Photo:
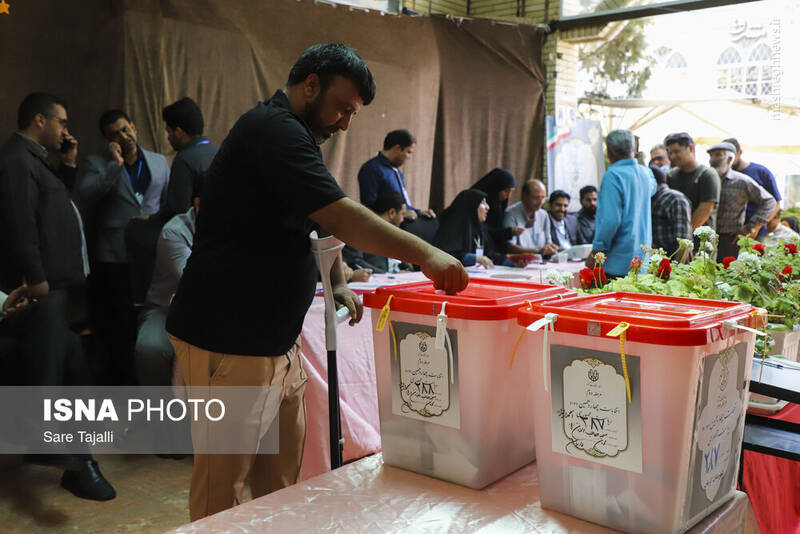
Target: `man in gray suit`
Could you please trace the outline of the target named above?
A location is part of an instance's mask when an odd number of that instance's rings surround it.
[[[164,156],[143,149],[138,145],[136,126],[127,114],[120,110],[109,110],[100,117],[99,126],[108,144],[104,155],[90,156],[87,161],[87,170],[78,187],[78,194],[83,202],[94,209],[98,226],[93,271],[98,334],[109,352],[113,383],[130,384],[136,382],[133,367],[133,347],[135,342],[136,328],[131,292],[131,265],[125,242],[125,230],[132,220],[145,220],[159,212],[166,195],[169,173],[169,166]]]

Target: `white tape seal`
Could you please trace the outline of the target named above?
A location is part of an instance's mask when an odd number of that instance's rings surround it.
[[[450,380],[451,384],[454,384],[454,378],[453,359],[451,342],[448,334],[447,333],[447,316],[445,312],[447,303],[446,301],[442,303],[442,307],[440,313],[437,317],[437,321],[435,343],[435,348],[440,349],[446,348],[448,353],[450,368]]]
[[[548,364],[550,356],[548,337],[548,330],[554,333],[554,324],[558,318],[558,315],[554,313],[547,313],[543,318],[536,321],[527,327],[527,330],[534,332],[544,327],[543,343],[542,348],[543,376],[544,387],[545,391],[549,391],[548,382]]]

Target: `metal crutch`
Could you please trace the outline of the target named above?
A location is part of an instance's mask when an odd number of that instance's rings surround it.
[[[325,331],[326,337],[328,385],[329,416],[331,469],[342,467],[344,441],[342,437],[336,349],[337,345],[336,326],[349,318],[349,311],[345,306],[337,311],[335,302],[333,298],[330,274],[336,258],[340,256],[344,243],[332,235],[323,238],[319,238],[316,231],[310,233],[311,248],[321,276],[324,293],[325,313]]]

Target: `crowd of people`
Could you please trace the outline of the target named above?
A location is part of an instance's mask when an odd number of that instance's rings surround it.
[[[238,118],[219,149],[203,136],[204,120],[198,104],[186,97],[162,109],[168,141],[177,153],[172,161],[139,146],[135,121],[122,109],[104,111],[97,122],[106,146],[78,167],[78,140],[69,133],[66,101],[45,93],[28,94],[18,108],[18,128],[0,150],[0,297],[0,356],[7,364],[6,383],[40,385],[170,385],[177,364],[188,386],[252,385],[280,388],[280,454],[247,456],[195,454],[190,494],[190,517],[195,520],[241,502],[243,484],[249,480],[254,498],[297,481],[305,436],[304,388],[307,380],[300,357],[300,331],[319,278],[307,237],[315,229],[335,235],[348,244],[331,274],[334,297],[358,322],[364,308],[345,282],[368,279],[371,274],[419,268],[443,291],[458,292],[467,285],[466,266],[514,265],[509,254],[529,253],[548,258],[577,245],[592,245],[587,264],[603,251],[608,274],[622,277],[642,244],[672,252],[702,224],[720,232],[720,254],[733,255],[738,235],[774,239],[797,231],[796,220],[780,225],[777,189],[773,175],[764,167],[744,160],[738,142],[731,138],[709,149],[709,167],[698,163],[693,139],[686,133],[673,134],[651,150],[649,167],[637,162],[634,135],[626,130],[611,131],[605,141],[610,164],[598,188],[588,184],[579,191],[580,210],[569,213],[570,195],[531,177],[522,183],[520,200],[509,205],[518,182],[511,171],[496,167],[459,194],[442,213],[413,206],[402,169],[414,152],[416,141],[408,130],[389,131],[376,155],[365,162],[358,173],[360,203],[347,198],[322,161],[319,145],[339,131],[348,129],[355,114],[374,99],[377,84],[357,52],[341,44],[320,44],[305,50],[292,68],[285,87]],[[116,494],[90,454],[68,455],[26,455],[26,461],[64,468],[62,485],[79,497],[106,501]],[[285,199],[266,209],[264,198]],[[91,343],[78,335],[91,331]]]
[[[405,221],[436,218],[432,210],[417,210],[410,204],[398,168],[412,153],[411,143],[396,135],[369,165],[385,181],[372,190],[371,210],[347,198],[323,163],[319,146],[340,130],[347,130],[355,114],[374,99],[377,84],[358,53],[342,44],[318,44],[304,51],[291,70],[285,87],[240,117],[219,149],[203,136],[204,120],[197,103],[186,97],[162,109],[167,139],[176,152],[171,167],[164,156],[141,148],[134,119],[118,108],[101,113],[97,124],[106,142],[101,152],[78,161],[78,140],[68,132],[68,103],[48,93],[30,93],[18,107],[18,127],[0,150],[0,247],[5,253],[0,263],[0,357],[8,370],[3,381],[8,385],[170,385],[178,365],[186,386],[271,386],[279,391],[280,403],[252,407],[263,413],[264,431],[280,416],[279,454],[259,455],[259,442],[245,456],[195,453],[189,507],[192,521],[240,503],[246,480],[254,498],[297,482],[305,437],[305,376],[300,355],[300,329],[319,280],[308,238],[312,230],[330,232],[349,244],[346,254],[360,275],[418,266],[439,288],[452,293],[464,289],[469,278],[459,261],[398,226]],[[86,448],[86,454],[29,454],[24,461],[65,469],[60,485],[80,497],[97,500],[113,499],[116,493]],[[349,309],[353,323],[361,319],[363,305],[345,283],[355,273],[338,261],[331,273],[335,301]],[[192,421],[192,434],[206,431],[208,422]],[[279,197],[287,200],[265,210],[263,199]],[[260,428],[242,428],[242,436],[264,436]],[[281,250],[281,261],[274,261],[275,250]]]
[[[547,259],[576,245],[592,245],[586,265],[593,266],[595,253],[602,252],[606,258],[605,272],[613,276],[625,276],[633,258],[643,254],[641,245],[662,250],[671,257],[679,250],[679,239],[692,240],[694,229],[707,225],[720,234],[716,253],[719,258],[738,255],[738,238],[746,236],[768,242],[797,237],[797,222],[792,216],[781,219],[779,205],[781,198],[774,176],[765,166],[742,159],[742,147],[734,137],[708,148],[708,166],[699,162],[693,138],[685,132],[668,135],[663,142],[651,148],[649,164],[645,166],[633,132],[617,129],[609,133],[605,143],[609,166],[603,177],[599,191],[594,185],[585,185],[579,192],[580,210],[569,212],[571,197],[566,191],[556,190],[547,195],[547,188],[541,180],[532,178],[522,183],[520,201],[508,206],[516,186],[516,179],[508,169],[495,168],[468,189],[460,192],[438,218],[429,210],[413,214],[429,218],[435,227],[430,240],[436,246],[456,257],[466,266],[515,265],[508,257],[519,253],[537,254]],[[409,131],[391,131],[386,137],[383,151],[361,168],[359,179],[362,201],[367,206],[381,192],[396,192],[397,210],[411,205],[404,176],[400,168],[416,147]],[[694,252],[685,248],[680,260],[689,262]],[[370,272],[387,272],[375,269],[357,274],[360,280],[368,279]],[[354,270],[365,265],[345,259]],[[398,223],[413,232],[406,217]]]

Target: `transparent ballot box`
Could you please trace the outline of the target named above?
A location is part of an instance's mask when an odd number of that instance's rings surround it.
[[[533,434],[533,393],[530,387],[530,362],[515,362],[511,369],[510,360],[520,333],[516,320],[517,309],[523,304],[551,298],[575,296],[575,291],[559,287],[506,280],[473,279],[465,290],[457,295],[448,295],[434,289],[431,281],[380,288],[364,297],[364,304],[373,309],[374,346],[383,456],[385,463],[473,488],[481,488],[535,460]]]
[[[542,506],[626,532],[653,534],[683,532],[733,496],[735,490],[755,338],[767,317],[749,304],[619,292],[570,298],[525,306],[519,310],[518,323],[527,329],[516,360],[529,359],[532,379],[535,437]]]

